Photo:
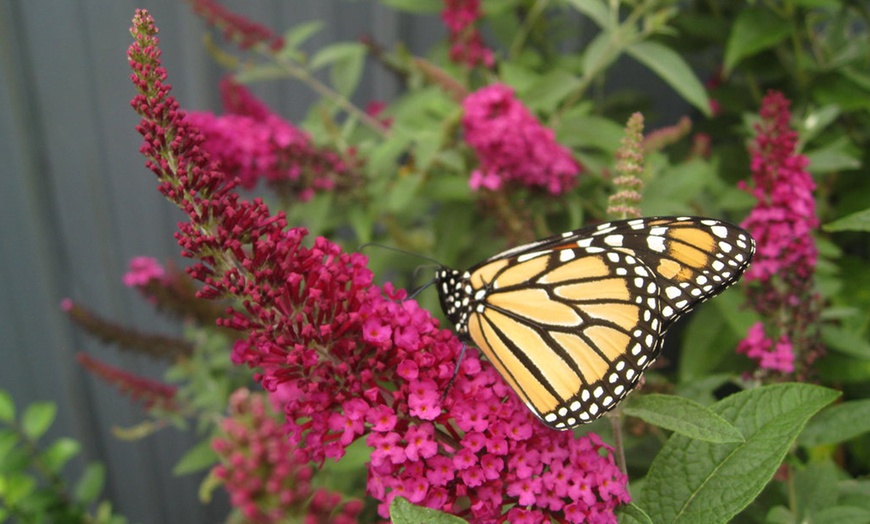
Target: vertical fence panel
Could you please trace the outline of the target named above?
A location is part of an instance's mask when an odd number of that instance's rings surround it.
[[[123,287],[119,281],[131,256],[144,255],[176,260],[179,249],[171,236],[181,215],[157,193],[155,177],[146,170],[138,149],[140,138],[134,130],[137,119],[128,104],[133,94],[125,53],[131,41],[128,30],[135,7],[148,7],[158,22],[164,61],[176,96],[189,108],[219,110],[217,86],[221,73],[203,47],[204,24],[177,0],[144,0],[140,2],[9,0],[0,3],[0,236],[0,330],[0,388],[11,391],[19,407],[37,400],[51,400],[59,404],[59,417],[47,439],[66,434],[83,442],[85,459],[104,461],[108,469],[107,495],[117,510],[135,522],[222,522],[228,508],[224,500],[205,507],[196,500],[199,477],[174,478],[170,469],[194,439],[171,428],[139,442],[122,442],[112,435],[111,426],[131,426],[142,419],[142,413],[111,389],[82,372],[74,362],[75,352],[86,351],[108,362],[159,379],[164,366],[144,358],[120,353],[77,332],[58,309],[61,298],[71,297],[113,320],[145,330],[178,333],[178,327],[157,316],[134,292]],[[397,15],[370,2],[307,0],[264,2],[229,1],[225,3],[280,32],[302,21],[322,19],[328,28],[317,44],[354,39],[375,27],[389,35],[396,35]],[[301,119],[314,97],[303,84],[288,81],[266,84],[255,88],[274,108],[290,118]],[[358,99],[385,98],[395,92],[396,84],[379,73],[367,73]],[[71,477],[82,468],[83,460],[71,466]]]

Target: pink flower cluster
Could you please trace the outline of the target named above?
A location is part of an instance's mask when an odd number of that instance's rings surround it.
[[[761,369],[776,371],[783,373],[790,373],[794,371],[794,363],[795,357],[792,344],[784,333],[776,343],[766,336],[763,322],[756,322],[749,330],[746,337],[738,345],[735,351],[739,354],[743,354],[756,361]]]
[[[614,506],[630,501],[625,485],[626,479],[615,465],[607,447],[592,433],[576,439],[571,433],[553,432],[535,419],[488,363],[471,356],[466,357],[442,406],[438,404],[444,388],[420,364],[416,353],[410,353],[408,359],[399,364],[398,374],[409,383],[408,405],[413,419],[409,421],[402,411],[386,410],[380,407],[359,405],[357,410],[344,413],[346,417],[369,420],[371,427],[366,441],[373,449],[370,468],[369,492],[381,501],[381,515],[386,516],[387,503],[399,494],[414,503],[461,515],[473,522],[510,522],[549,523],[551,518],[570,523],[615,523]],[[471,503],[465,510],[460,502],[467,499]],[[450,364],[445,360],[440,368]]]
[[[628,500],[624,476],[614,464],[608,450],[593,434],[577,439],[569,432],[555,432],[538,423],[488,364],[469,356],[454,374],[461,343],[425,311],[386,284],[383,290],[374,285],[364,255],[345,252],[324,238],[316,238],[310,248],[303,245],[305,229],[287,229],[283,214],[271,215],[263,202],[244,202],[200,146],[203,138],[179,109],[165,84],[153,21],[146,11],[137,11],[132,32],[136,40],[128,52],[138,93],[132,104],[144,118],[139,128],[145,139],[142,150],[160,180],[159,189],[187,213],[191,221],[181,224],[177,237],[186,255],[200,260],[189,273],[206,284],[199,295],[206,298],[233,297],[240,306],[222,324],[247,334],[233,349],[233,362],[257,368],[257,378],[276,402],[283,403],[287,432],[297,461],[317,463],[342,456],[347,446],[362,436],[374,448],[369,466],[368,492],[382,502],[379,512],[386,518],[390,500],[401,493],[416,502],[466,516],[477,522],[548,522],[551,517],[567,522],[615,522],[614,507]],[[455,379],[445,398],[443,394],[455,373]]]
[[[233,393],[230,399],[229,416],[220,423],[222,435],[212,440],[212,446],[222,462],[213,469],[215,476],[222,481],[230,496],[232,505],[240,511],[248,523],[268,524],[292,521],[316,524],[351,524],[357,522],[357,517],[362,508],[362,502],[354,499],[343,503],[341,495],[320,488],[314,489],[311,483],[314,473],[304,460],[299,460],[294,446],[286,440],[284,429],[269,408],[264,395],[251,394],[246,388]]]
[[[553,131],[543,126],[515,96],[511,88],[503,84],[495,84],[483,88],[469,95],[463,102],[464,114],[462,122],[466,141],[476,153],[480,166],[471,174],[470,183],[472,189],[498,190],[506,183],[513,182],[526,187],[544,189],[554,195],[561,194],[574,186],[581,167],[568,149],[555,141]]]
[[[767,330],[761,323],[754,325],[738,347],[738,352],[757,360],[761,368],[786,373],[794,371],[796,342],[805,347],[809,342],[804,331],[813,324],[814,314],[810,290],[818,253],[811,233],[819,226],[813,195],[815,184],[806,169],[807,157],[796,153],[797,133],[790,128],[790,102],[779,92],[771,91],[763,99],[759,123],[755,125],[756,137],[750,149],[753,186],[751,192],[757,202],[742,226],[752,234],[757,243],[757,253],[745,276],[745,281],[758,283],[751,291],[753,307],[770,321]],[[777,331],[776,335],[769,337],[765,331]]]
[[[203,146],[213,159],[220,161],[222,171],[229,175],[238,177],[242,186],[249,189],[255,186],[259,180],[263,180],[281,192],[292,192],[304,201],[310,199],[316,190],[333,190],[339,185],[348,186],[354,176],[352,167],[333,151],[315,148],[307,134],[273,113],[244,87],[228,79],[222,82],[221,89],[226,115],[218,116],[208,112],[188,112],[187,119],[206,137]]]
[[[151,257],[141,256],[132,258],[129,263],[129,271],[123,275],[122,280],[125,286],[132,288],[146,286],[152,281],[164,282],[166,278],[166,272],[162,265],[155,259]]]
[[[483,44],[482,38],[475,24],[481,15],[480,0],[445,0],[441,18],[450,32],[450,58],[453,62],[471,67],[479,65],[490,67],[494,64],[494,57],[492,51]]]

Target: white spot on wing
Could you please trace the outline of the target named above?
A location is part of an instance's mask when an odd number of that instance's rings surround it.
[[[604,238],[604,242],[608,245],[615,247],[621,247],[623,244],[623,235],[610,235]]]
[[[711,232],[718,237],[723,238],[727,238],[728,234],[727,228],[721,225],[715,225],[710,228]]]
[[[656,252],[661,253],[665,251],[664,237],[651,235],[647,237],[647,244],[650,250]]]
[[[527,261],[549,253],[548,251],[538,251],[536,252],[528,253],[518,256],[517,259],[518,262],[525,262]]]

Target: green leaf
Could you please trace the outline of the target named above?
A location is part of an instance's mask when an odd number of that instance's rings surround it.
[[[20,435],[10,430],[9,433],[4,432],[0,432],[0,473],[19,472],[27,470],[32,465],[33,457],[27,447],[22,444]]]
[[[588,76],[600,73],[615,61],[618,56],[614,51],[615,46],[611,34],[603,31],[594,37],[592,41],[585,48],[582,59],[584,76]]]
[[[670,438],[653,462],[636,501],[657,524],[678,523],[707,524],[727,522],[755,498],[776,471],[798,434],[812,415],[839,396],[839,392],[813,385],[790,383],[772,385],[738,393],[728,397],[713,406],[712,410],[733,423],[742,433],[746,442],[734,444],[715,444],[692,439],[676,434]]]
[[[390,507],[390,517],[393,524],[418,524],[422,523],[433,524],[464,524],[466,521],[456,516],[432,509],[414,505],[403,497],[397,496],[392,501]]]
[[[55,473],[59,473],[63,467],[68,461],[79,453],[81,446],[78,441],[66,437],[62,437],[53,442],[41,455],[44,463],[49,470]]]
[[[400,132],[395,133],[386,140],[377,145],[370,155],[368,165],[368,169],[373,178],[388,178],[397,171],[400,156],[406,151],[410,143],[410,133]]]
[[[0,422],[12,423],[15,418],[15,405],[10,393],[4,390],[0,390]]]
[[[829,232],[852,231],[861,231],[866,232],[870,231],[870,208],[857,212],[851,214],[824,225],[822,229]]]
[[[330,75],[332,86],[344,96],[350,96],[357,87],[362,74],[366,53],[365,47],[358,43],[345,42],[331,45],[323,48],[314,55],[311,61],[311,68],[315,70],[327,65],[331,65]]]
[[[732,356],[734,352],[734,348],[740,337],[734,331],[717,307],[710,304],[699,308],[692,316],[688,325],[683,333],[679,358],[679,383],[685,383],[700,379],[714,372],[722,372],[721,365],[725,359]],[[714,303],[722,299],[726,293],[733,292],[729,290],[713,300]]]
[[[659,43],[650,41],[641,41],[630,46],[625,50],[628,54],[650,69],[666,82],[688,102],[694,106],[705,115],[711,116],[710,102],[706,90],[685,60],[675,51]]]
[[[443,135],[437,130],[420,130],[414,137],[414,156],[418,169],[425,171],[430,167],[443,145]]]
[[[590,115],[574,115],[562,118],[556,131],[559,142],[569,147],[592,148],[599,149],[611,153],[617,149],[624,134],[624,130],[621,126],[606,118]]]
[[[870,101],[869,90],[845,74],[830,74],[816,81],[812,89],[813,99],[819,104],[836,104],[843,111],[865,110],[870,109]]]
[[[19,505],[37,489],[37,483],[35,478],[29,475],[21,473],[17,473],[5,476],[5,484],[0,492],[3,502],[13,507]]]
[[[769,9],[760,7],[752,7],[743,10],[738,16],[733,25],[726,47],[724,63],[724,73],[727,77],[737,64],[744,59],[774,46],[789,36],[794,30],[792,24]]]
[[[870,510],[870,482],[865,479],[849,479],[838,481],[839,498],[839,502],[845,505],[858,506]]]
[[[392,187],[389,193],[387,203],[387,209],[392,212],[398,212],[407,208],[417,193],[422,184],[423,178],[420,173],[414,172],[400,177]]]
[[[691,214],[693,199],[715,183],[716,177],[714,165],[699,158],[695,158],[673,166],[668,166],[664,172],[656,173],[653,183],[648,183],[644,189],[642,206],[644,214],[649,216],[662,215],[680,215]],[[649,155],[648,162],[655,156]],[[647,168],[652,168],[651,161]]]
[[[308,228],[311,235],[318,235],[322,232],[327,229],[332,220],[335,216],[336,211],[333,205],[334,197],[334,193],[320,192],[314,195],[308,202],[306,202],[304,208],[300,206],[299,210],[304,209],[304,217],[300,217],[304,225]]]
[[[603,29],[608,28],[611,24],[610,10],[605,2],[601,0],[569,0],[569,3],[578,11],[584,14],[592,20]]]
[[[211,502],[213,492],[223,484],[223,482],[215,473],[214,469],[212,468],[203,480],[198,489],[198,500],[205,505]]]
[[[427,13],[429,14],[438,13],[444,8],[443,0],[380,0],[380,3],[398,10],[414,13]]]
[[[834,123],[841,114],[840,108],[836,105],[827,105],[825,106],[816,108],[809,110],[800,123],[800,139],[802,143],[808,142],[817,136],[829,126]]]
[[[870,399],[863,399],[844,402],[840,404],[827,408],[811,419],[807,426],[798,439],[800,445],[808,447],[835,444],[849,440],[870,431]]]
[[[802,468],[797,468],[792,479],[796,509],[797,522],[815,522],[808,517],[816,511],[836,505],[838,497],[838,490],[837,486],[838,472],[836,466],[828,460],[811,462]]]
[[[540,80],[540,75],[532,69],[520,64],[513,62],[506,62],[499,65],[499,75],[504,83],[513,87],[518,93],[522,93],[528,89],[534,84]]]
[[[173,469],[173,474],[177,476],[185,475],[203,470],[217,463],[219,458],[212,448],[211,443],[211,439],[207,439],[194,446],[186,452],[178,462]]]
[[[322,20],[315,20],[304,23],[292,27],[284,33],[283,39],[285,44],[285,49],[295,49],[315,34],[323,29],[325,25]]]
[[[870,381],[870,361],[858,360],[832,352],[814,364],[814,368],[818,372],[821,379],[829,383],[850,384],[857,384]]]
[[[633,503],[629,503],[618,508],[617,511],[618,522],[621,524],[654,524],[650,517],[640,507]]]
[[[103,489],[105,481],[105,467],[98,462],[89,464],[76,484],[75,489],[75,498],[80,501],[86,504],[95,501]]]
[[[580,80],[574,75],[566,71],[557,69],[543,76],[520,94],[526,103],[527,107],[533,111],[541,111],[545,113],[552,113],[564,99],[580,86]]]
[[[813,513],[806,522],[832,523],[843,524],[867,524],[870,520],[870,510],[856,506],[839,505],[821,509]]]
[[[808,8],[816,8],[837,9],[843,6],[842,0],[791,0],[794,5],[803,7]]]
[[[678,383],[674,389],[674,394],[683,397],[694,400],[702,405],[707,406],[711,405],[718,401],[715,391],[727,384],[732,384],[735,379],[734,375],[726,373],[719,373],[706,376],[702,378],[683,383]]]
[[[764,521],[765,524],[795,524],[795,520],[791,511],[783,505],[776,505],[768,511]]]
[[[38,440],[48,430],[55,418],[57,410],[57,406],[53,403],[49,402],[35,402],[27,407],[22,417],[22,430],[27,437],[32,440]]]
[[[440,175],[432,178],[427,187],[427,194],[434,200],[440,202],[452,201],[463,202],[471,202],[471,192],[467,177],[449,176],[442,176]]]
[[[836,351],[841,354],[864,360],[870,360],[870,343],[860,334],[838,327],[830,325],[824,325],[821,330],[822,340],[829,348]]]
[[[709,409],[691,400],[673,395],[648,394],[633,397],[624,408],[624,413],[641,419],[653,425],[679,433],[693,439],[716,443],[743,442],[744,439],[739,430],[729,422]]]
[[[0,432],[0,471],[4,471],[4,466],[9,455],[16,447],[20,441],[19,435],[13,429],[2,429]]]
[[[850,151],[851,144],[845,136],[822,147],[804,152],[809,161],[808,170],[814,174],[820,174],[860,169],[862,162],[853,151]]]
[[[348,214],[349,225],[353,230],[359,244],[364,244],[372,241],[373,222],[373,218],[370,213],[371,207],[355,206],[350,208]]]

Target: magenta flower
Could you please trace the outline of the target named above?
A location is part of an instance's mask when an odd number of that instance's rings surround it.
[[[463,345],[424,310],[390,285],[374,286],[364,255],[346,252],[322,237],[304,246],[305,229],[287,229],[284,214],[271,215],[265,203],[244,201],[233,190],[236,182],[223,174],[201,146],[203,138],[171,97],[160,62],[154,23],[146,11],[137,11],[132,32],[136,40],[128,52],[138,92],[132,104],[144,119],[138,128],[146,139],[141,149],[159,180],[159,190],[189,215],[177,236],[185,255],[199,260],[188,272],[205,284],[199,295],[204,298],[232,297],[238,305],[220,325],[239,330],[246,337],[233,345],[233,361],[257,369],[256,378],[270,394],[270,401],[281,403],[285,417],[283,442],[295,449],[294,459],[301,464],[340,458],[349,444],[361,436],[372,449],[367,492],[380,501],[379,513],[386,518],[390,501],[396,496],[461,515],[475,522],[514,521],[521,513],[543,521],[552,517],[568,522],[582,522],[587,515],[605,515],[615,523],[614,507],[629,500],[624,477],[604,444],[592,434],[577,438],[570,432],[554,432],[538,422],[488,362],[467,355],[457,371],[455,362]],[[590,499],[574,500],[569,495],[572,479],[592,477]],[[573,518],[562,507],[574,503]]]
[[[227,114],[220,116],[207,112],[191,112],[186,115],[190,124],[198,128],[205,137],[203,146],[212,158],[220,162],[221,171],[230,176],[239,177],[241,186],[251,189],[262,179],[282,194],[293,195],[304,201],[310,199],[317,190],[347,189],[356,185],[358,176],[354,166],[332,151],[315,147],[309,135],[273,113],[244,87],[227,78],[221,84],[221,93]]]
[[[122,280],[124,285],[131,288],[145,286],[153,280],[160,282],[166,280],[166,272],[162,265],[154,258],[141,256],[132,258],[129,263],[129,271],[123,275]]]
[[[304,461],[300,461],[294,447],[286,440],[282,425],[268,408],[268,401],[262,396],[241,388],[230,397],[229,416],[221,422],[222,435],[212,440],[212,446],[222,462],[212,470],[214,475],[223,482],[234,507],[240,511],[247,522],[270,524],[294,520],[307,522],[354,523],[363,506],[359,499],[342,503],[341,495],[312,487],[313,471]]]
[[[449,53],[450,58],[454,63],[463,64],[470,68],[480,65],[487,67],[492,67],[494,60],[493,52],[485,46],[476,24],[481,15],[480,0],[445,0],[441,18],[449,30],[451,47]]]
[[[738,354],[743,354],[757,362],[760,368],[785,373],[790,373],[794,371],[794,355],[792,345],[784,334],[778,343],[774,345],[773,341],[766,336],[763,322],[756,322],[749,330],[746,337],[739,343],[736,350]]]
[[[769,321],[765,324],[755,324],[738,347],[738,351],[756,360],[761,368],[786,373],[795,371],[795,349],[807,355],[819,349],[817,334],[813,334],[817,319],[816,297],[811,288],[818,253],[812,233],[819,225],[813,195],[815,184],[806,169],[807,157],[796,153],[798,134],[790,128],[790,103],[780,92],[772,91],[764,97],[760,114],[762,120],[755,126],[756,138],[750,147],[753,188],[749,189],[757,202],[742,226],[752,234],[758,246],[756,255],[745,276],[745,282],[757,284],[749,290],[753,307]]]
[[[570,150],[555,141],[553,131],[542,126],[529,111],[515,96],[511,88],[503,84],[494,84],[474,92],[464,100],[463,105],[465,113],[462,120],[465,133],[465,139],[478,156],[479,166],[471,175],[470,184],[475,191],[481,188],[496,190],[511,182],[527,187],[543,189],[554,195],[560,194],[573,187],[581,167],[571,154]]]

